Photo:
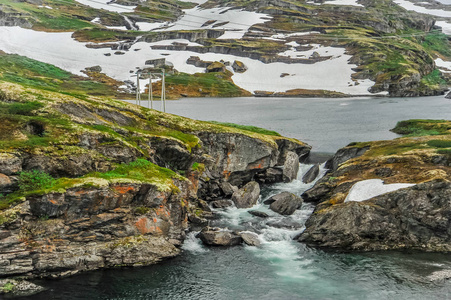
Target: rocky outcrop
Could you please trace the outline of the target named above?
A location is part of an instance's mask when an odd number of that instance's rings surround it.
[[[318,177],[320,168],[319,165],[320,164],[316,164],[308,170],[304,175],[302,178],[302,182],[307,184],[312,182]]]
[[[2,263],[0,267],[0,274],[9,276],[14,275],[37,276],[62,276],[88,270],[118,266],[148,265],[178,254],[187,224],[187,200],[195,196],[195,191],[189,181],[176,181],[177,191],[159,191],[157,187],[148,184],[126,183],[109,184],[105,180],[87,181],[91,185],[100,185],[92,188],[75,187],[62,192],[31,196],[23,203],[2,213],[1,218],[2,222],[0,234],[0,256]]]
[[[370,147],[361,147],[363,148],[355,147],[346,147],[337,151],[337,152],[331,159],[327,161],[326,166],[326,168],[335,171],[338,169],[339,165],[353,158],[358,157],[364,154],[369,148]]]
[[[283,192],[281,193],[276,195],[270,198],[275,201],[274,202],[270,204],[270,209],[280,214],[285,215],[290,215],[294,213],[296,209],[299,209],[303,203],[302,198],[291,193],[287,192]]]
[[[306,224],[307,228],[299,240],[310,245],[356,250],[416,249],[426,251],[451,251],[450,241],[451,237],[450,224],[451,206],[450,202],[451,196],[451,183],[447,182],[432,181],[379,196],[366,201],[358,202],[348,202],[317,211],[309,219]]]
[[[283,181],[286,182],[290,182],[295,179],[297,178],[297,174],[299,170],[299,156],[295,153],[291,151],[287,153],[284,165],[283,172]]]
[[[241,236],[231,231],[219,228],[214,228],[206,227],[200,232],[198,236],[204,244],[212,246],[232,246],[242,244],[243,240]]]
[[[249,208],[255,205],[260,196],[260,188],[258,183],[253,181],[248,183],[232,195],[232,200],[237,208]]]

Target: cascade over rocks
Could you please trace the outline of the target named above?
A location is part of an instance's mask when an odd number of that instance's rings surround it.
[[[253,206],[257,203],[257,201],[260,196],[260,188],[258,183],[254,181],[248,183],[247,184],[237,191],[233,193],[232,197],[232,201],[233,201],[237,208],[249,208]]]

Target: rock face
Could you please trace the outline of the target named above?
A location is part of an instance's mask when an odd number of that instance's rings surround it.
[[[232,246],[241,244],[243,241],[242,237],[239,235],[230,231],[218,228],[211,228],[207,227],[202,230],[199,234],[199,238],[201,239],[204,244],[212,246]]]
[[[177,255],[180,251],[176,246],[180,245],[184,237],[184,230],[188,227],[186,205],[181,204],[194,195],[195,191],[189,181],[175,182],[180,192],[160,192],[157,187],[144,184],[107,184],[101,187],[85,188],[72,188],[63,193],[54,193],[31,197],[25,202],[2,214],[3,224],[0,231],[0,257],[1,261],[0,274],[5,275],[48,276],[72,274],[82,271],[121,265],[128,266],[153,264],[164,258]],[[27,234],[23,236],[23,230],[27,230]]]
[[[271,199],[275,200],[274,202],[270,204],[270,209],[280,214],[285,215],[290,215],[294,213],[296,209],[300,208],[303,202],[302,198],[291,193],[287,192],[283,192],[279,194],[272,197]]]
[[[319,174],[319,164],[316,164],[311,168],[307,172],[302,178],[302,182],[307,184],[312,182],[316,179]]]
[[[358,202],[349,202],[333,206],[314,213],[306,223],[307,228],[301,236],[299,240],[310,245],[357,250],[415,249],[430,251],[451,251],[450,241],[451,237],[450,223],[451,207],[451,183],[445,182],[432,181],[376,197],[366,201]]]
[[[295,153],[291,151],[287,153],[283,171],[283,181],[285,182],[289,182],[297,178],[297,174],[299,170],[299,156]]]
[[[237,191],[232,195],[232,200],[235,204],[237,208],[249,208],[255,205],[260,195],[260,188],[258,183],[253,181],[248,183],[243,187]]]

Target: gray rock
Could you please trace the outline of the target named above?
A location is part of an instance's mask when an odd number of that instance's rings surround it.
[[[287,192],[283,192],[279,194],[272,197],[273,200],[276,200],[270,205],[270,209],[280,214],[285,215],[290,215],[294,213],[296,209],[300,208],[303,202],[302,198],[291,193]]]
[[[264,205],[270,205],[276,201],[276,200],[273,199],[273,198],[269,198],[271,199],[268,199],[264,201],[263,202]]]
[[[238,190],[238,187],[234,186],[228,182],[224,182],[226,181],[222,182],[219,185],[225,196],[231,196],[234,192]]]
[[[332,159],[328,160],[326,164],[326,168],[335,171],[338,169],[339,165],[353,158],[355,158],[363,155],[369,148],[370,147],[364,147],[360,148],[354,147],[344,147],[346,148],[339,149],[336,153]]]
[[[248,211],[249,214],[259,217],[264,218],[270,217],[269,216],[267,213],[255,210]]]
[[[41,286],[35,284],[28,281],[22,280],[4,279],[0,279],[0,294],[4,293],[5,294],[9,294],[15,297],[25,297],[37,294],[45,290],[45,288]],[[4,289],[5,286],[8,286],[8,288]]]
[[[283,181],[285,182],[289,182],[297,178],[297,174],[299,170],[299,158],[297,154],[291,151],[290,150],[287,154],[283,170]]]
[[[280,182],[284,181],[283,180],[283,170],[280,168],[268,168],[265,172],[261,173],[256,176],[258,182],[260,182],[266,184],[270,184]]]
[[[316,179],[319,174],[319,164],[315,164],[314,166],[310,168],[307,172],[302,178],[302,182],[307,184],[312,182]]]
[[[282,219],[284,220],[275,221],[271,221],[267,223],[267,225],[273,227],[278,228],[282,228],[294,230],[302,228],[302,225],[299,223],[289,219]]]
[[[243,62],[235,60],[232,65],[233,70],[238,73],[244,73],[248,69],[246,65]]]
[[[226,230],[219,228],[214,228],[206,227],[200,232],[198,236],[204,244],[214,246],[230,246],[237,245],[241,244],[243,240],[241,236],[231,231]]]
[[[415,249],[425,251],[451,251],[451,233],[449,226],[451,211],[450,201],[451,197],[451,183],[447,182],[432,181],[378,196],[362,202],[349,202],[332,206],[314,213],[306,222],[306,229],[299,240],[312,246],[329,247],[365,251],[399,249]]]
[[[239,234],[245,243],[250,246],[259,246],[261,243],[259,239],[257,234],[250,232],[240,232]]]
[[[6,153],[0,153],[0,173],[2,173],[9,176],[9,175],[13,175],[18,173],[22,171],[22,160],[18,157],[12,154]]]
[[[254,181],[248,183],[232,195],[232,200],[235,204],[237,208],[249,208],[255,205],[260,195],[260,188],[258,183]]]
[[[233,202],[230,200],[214,200],[216,201],[212,201],[211,204],[213,208],[224,208],[229,207],[233,205]]]

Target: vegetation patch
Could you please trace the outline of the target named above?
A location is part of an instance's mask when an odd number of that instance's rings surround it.
[[[56,181],[53,177],[46,173],[39,170],[34,170],[30,171],[24,171],[19,174],[19,178],[18,182],[20,190],[24,192],[36,190],[47,189],[52,188]]]
[[[392,132],[406,136],[415,136],[438,135],[451,134],[451,121],[439,120],[417,119],[412,119],[410,120],[402,121],[398,122],[395,128],[391,129]]]
[[[451,148],[451,140],[431,140],[427,142],[428,145],[435,148]]]
[[[214,121],[208,121],[214,124],[216,124],[229,127],[236,128],[247,131],[261,134],[273,136],[281,136],[280,134],[274,131],[269,130],[262,128],[254,126],[245,125],[241,125],[233,123],[220,122]]]

